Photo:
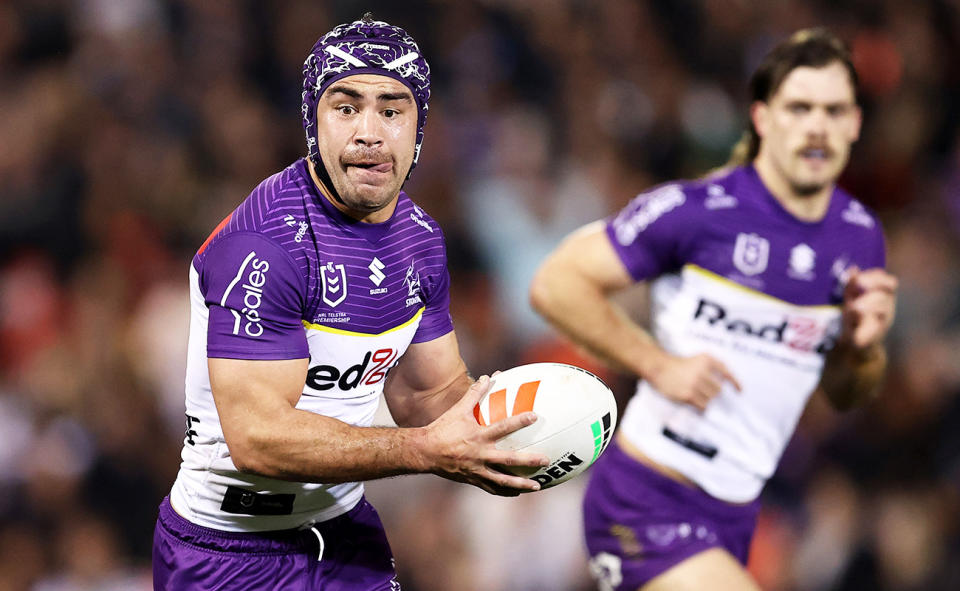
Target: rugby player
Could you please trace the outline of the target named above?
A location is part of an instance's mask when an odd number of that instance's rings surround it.
[[[884,239],[879,221],[864,205],[835,185],[861,128],[856,75],[847,47],[829,32],[820,29],[799,31],[770,52],[751,79],[750,129],[731,166],[698,181],[668,183],[641,194],[612,218],[588,225],[569,236],[542,264],[531,285],[531,304],[560,331],[607,362],[640,378],[624,414],[616,443],[595,465],[584,501],[585,535],[594,574],[603,590],[757,590],[757,586],[744,567],[759,508],[759,493],[774,471],[809,397],[819,389],[840,410],[869,401],[876,391],[887,364],[883,340],[893,320],[897,280],[885,271]],[[635,282],[650,282],[653,331],[649,333],[610,302],[609,295]]]
[[[401,190],[420,153],[430,89],[430,70],[416,43],[404,30],[369,17],[335,27],[315,44],[304,64],[302,115],[309,155],[262,182],[213,232],[195,255],[190,269],[191,321],[186,388],[187,427],[179,475],[160,509],[154,537],[153,561],[155,589],[335,589],[368,590],[397,589],[392,553],[378,515],[364,497],[361,481],[407,473],[432,473],[507,496],[540,488],[535,481],[502,473],[495,466],[543,466],[546,456],[496,450],[496,440],[537,420],[533,413],[523,413],[487,427],[479,426],[471,411],[490,383],[485,376],[473,383],[461,358],[450,315],[445,249],[441,229]],[[382,393],[399,428],[370,427]]]

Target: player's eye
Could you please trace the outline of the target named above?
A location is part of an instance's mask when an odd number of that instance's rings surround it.
[[[384,112],[384,116],[387,118],[392,118],[398,115],[399,115],[399,111],[394,109],[385,109]]]
[[[350,115],[358,112],[354,106],[347,104],[343,105],[339,105],[336,109],[342,114],[346,115]]]
[[[829,115],[832,117],[836,117],[844,115],[848,110],[847,105],[831,105],[827,107],[828,116]]]
[[[787,105],[787,110],[794,114],[802,114],[806,113],[810,111],[810,105],[803,103],[795,102]]]

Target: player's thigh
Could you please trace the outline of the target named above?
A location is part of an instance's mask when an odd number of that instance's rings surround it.
[[[761,591],[759,586],[735,558],[728,552],[720,548],[710,548],[688,558],[657,576],[641,587],[639,591],[702,591],[706,589],[713,591]]]

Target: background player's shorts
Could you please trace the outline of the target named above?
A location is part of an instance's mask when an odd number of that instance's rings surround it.
[[[381,522],[375,509],[364,498],[346,514],[316,525],[324,543],[322,560],[318,561],[320,541],[311,529],[250,533],[223,532],[193,524],[175,512],[166,497],[161,505],[154,535],[153,554],[154,589],[168,591],[211,590],[267,590],[384,591],[401,589],[395,578],[392,554]]]
[[[591,557],[590,570],[602,591],[621,590],[635,591],[653,578],[693,555],[713,547],[723,548],[745,565],[760,505],[759,500],[743,505],[725,503],[701,491],[675,481],[638,462],[629,456],[614,442],[593,467],[584,502],[584,519],[586,542]]]

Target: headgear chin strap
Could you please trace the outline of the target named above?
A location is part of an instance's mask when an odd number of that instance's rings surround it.
[[[318,152],[316,110],[319,99],[327,87],[339,79],[356,74],[376,74],[391,77],[406,85],[412,93],[418,109],[417,130],[413,160],[408,176],[417,163],[421,148],[430,91],[430,69],[417,44],[405,30],[382,21],[375,21],[369,12],[360,20],[339,25],[325,35],[314,45],[303,66],[302,120],[310,159],[314,164],[318,175],[327,187],[335,194],[335,190]]]

